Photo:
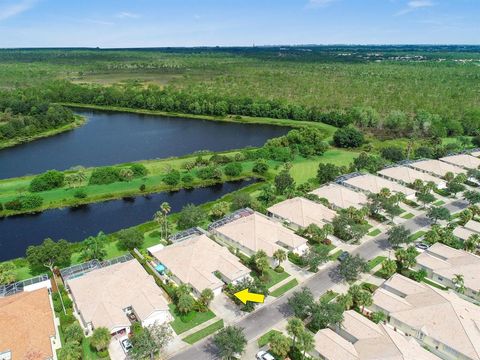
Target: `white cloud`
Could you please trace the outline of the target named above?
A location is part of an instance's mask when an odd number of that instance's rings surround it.
[[[412,0],[407,3],[407,7],[396,14],[397,15],[403,15],[422,8],[433,7],[435,4],[430,0]]]
[[[120,18],[126,18],[135,19],[140,18],[140,15],[135,13],[127,12],[121,12],[115,15],[117,16],[115,17]]]
[[[0,8],[0,21],[3,20],[13,17],[27,11],[33,7],[37,1],[38,0],[22,0],[24,1],[14,2],[8,2],[10,3],[5,5],[1,7]]]
[[[336,0],[309,0],[307,7],[312,8],[324,7],[328,6],[334,2],[338,1]]]

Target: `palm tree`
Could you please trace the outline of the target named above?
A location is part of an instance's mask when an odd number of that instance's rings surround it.
[[[453,284],[454,283],[456,291],[459,293],[463,294],[465,292],[464,277],[462,274],[454,274],[454,278],[452,280]]]
[[[467,251],[471,252],[475,252],[477,248],[480,243],[480,235],[476,234],[472,234],[468,239],[464,241],[464,249]]]
[[[287,332],[292,338],[292,346],[295,347],[296,341],[296,340],[304,329],[304,326],[303,321],[298,318],[294,317],[290,319],[289,318],[286,328]]]
[[[274,253],[273,255],[273,259],[274,259],[278,262],[278,266],[280,266],[282,262],[286,260],[287,256],[286,252],[285,251],[281,249],[277,249]]]
[[[101,351],[107,349],[111,340],[111,336],[110,331],[108,328],[104,327],[99,327],[94,330],[90,340],[91,345],[98,351]]]
[[[164,216],[163,212],[159,211],[157,211],[154,213],[153,220],[159,225],[160,231],[160,237],[163,238],[164,222]]]
[[[167,202],[163,202],[160,207],[160,209],[164,215],[164,225],[165,235],[165,239],[168,239],[168,223],[167,216],[169,212],[170,214],[171,208],[171,207],[169,203]]]

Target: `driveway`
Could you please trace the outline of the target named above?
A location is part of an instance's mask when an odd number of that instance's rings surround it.
[[[249,341],[263,334],[274,327],[278,323],[292,315],[287,303],[292,294],[278,298],[267,306],[261,308],[238,321],[235,325],[244,329],[244,333],[248,341]],[[342,282],[337,273],[338,262],[331,262],[300,286],[307,287],[311,290],[315,297],[318,297],[336,285]],[[172,359],[179,360],[207,360],[218,359],[211,337],[192,346],[186,350],[172,357]],[[353,255],[358,254],[368,260],[375,258],[378,255],[389,249],[386,234],[382,234],[360,245],[351,252]],[[431,224],[431,222],[426,216],[422,215],[406,221],[402,224],[413,233]],[[465,209],[468,204],[464,201],[458,200],[444,206],[451,212],[455,212]]]

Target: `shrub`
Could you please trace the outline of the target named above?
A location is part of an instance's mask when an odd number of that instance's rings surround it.
[[[92,172],[89,182],[89,184],[96,185],[110,184],[121,180],[120,177],[120,169],[113,167],[101,167],[99,168],[95,168]]]
[[[240,175],[243,169],[242,164],[237,162],[232,162],[234,163],[230,163],[225,166],[224,171],[227,176],[235,177]]]
[[[146,185],[145,184],[141,184],[139,188],[140,191],[144,192],[146,189]]]
[[[22,209],[22,205],[18,198],[15,199],[10,201],[9,201],[5,203],[5,209],[8,210],[12,210],[17,211]]]
[[[5,203],[5,209],[14,211],[34,209],[40,207],[43,203],[43,199],[41,196],[34,194],[29,194],[31,195],[20,196],[16,198],[11,201]]]
[[[200,168],[197,172],[197,176],[201,179],[205,180],[209,180],[214,179],[214,180],[221,179],[222,175],[222,173],[220,169],[216,167],[212,166],[208,166],[206,167]]]
[[[30,192],[36,192],[45,191],[61,187],[65,184],[64,183],[65,177],[63,173],[56,170],[51,170],[36,176],[31,182],[29,188]]]
[[[148,170],[143,164],[135,163],[130,166],[130,170],[133,172],[133,176],[139,178],[137,177],[142,177],[147,175],[148,174]]]
[[[334,134],[333,139],[335,146],[343,148],[355,148],[360,146],[364,144],[365,140],[363,133],[352,126],[347,127],[338,129]]]
[[[206,220],[206,214],[203,209],[192,204],[188,204],[184,206],[179,214],[177,222],[177,227],[182,230],[194,227],[199,225]]]
[[[268,171],[269,167],[266,161],[262,159],[260,160],[258,160],[254,165],[252,170],[253,172],[258,174],[263,175]]]
[[[164,176],[163,181],[164,182],[168,185],[173,186],[177,185],[180,181],[181,176],[179,171],[177,170],[171,170],[169,173]]]
[[[79,199],[83,199],[87,197],[87,192],[83,189],[77,189],[74,193],[73,195],[74,197]]]
[[[236,210],[248,207],[251,205],[252,199],[250,195],[246,193],[234,193],[232,197],[232,201],[231,208],[232,210]]]
[[[192,175],[190,174],[185,174],[184,176],[183,174],[182,181],[184,184],[188,184],[192,183],[194,179]]]
[[[132,250],[135,248],[139,248],[143,244],[144,238],[143,234],[139,230],[132,228],[128,229],[123,229],[118,232],[116,236],[118,238],[119,244],[120,249],[127,250]]]
[[[66,327],[65,332],[64,334],[67,342],[75,342],[80,344],[82,341],[84,337],[83,329],[82,328],[79,324],[78,322],[75,322]]]
[[[401,161],[405,159],[405,155],[402,148],[397,146],[388,146],[390,147],[386,147],[381,150],[381,156],[387,160],[389,160],[393,162],[396,162]]]
[[[225,164],[231,162],[232,160],[231,158],[225,155],[218,154],[214,154],[209,160],[211,162],[217,164]]]
[[[278,273],[282,273],[284,272],[284,268],[283,267],[279,265],[280,266],[275,267],[274,270],[274,271]]]

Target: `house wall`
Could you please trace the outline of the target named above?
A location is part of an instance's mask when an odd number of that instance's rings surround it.
[[[160,323],[161,324],[172,321],[173,319],[169,311],[163,310],[161,311],[156,311],[152,313],[152,314],[142,321],[142,326],[146,327],[152,325],[156,322]]]
[[[287,219],[275,214],[268,212],[269,217],[273,220],[282,224],[282,226],[284,222],[288,224],[288,227],[292,228],[295,231],[300,229],[303,228],[303,227]]]

